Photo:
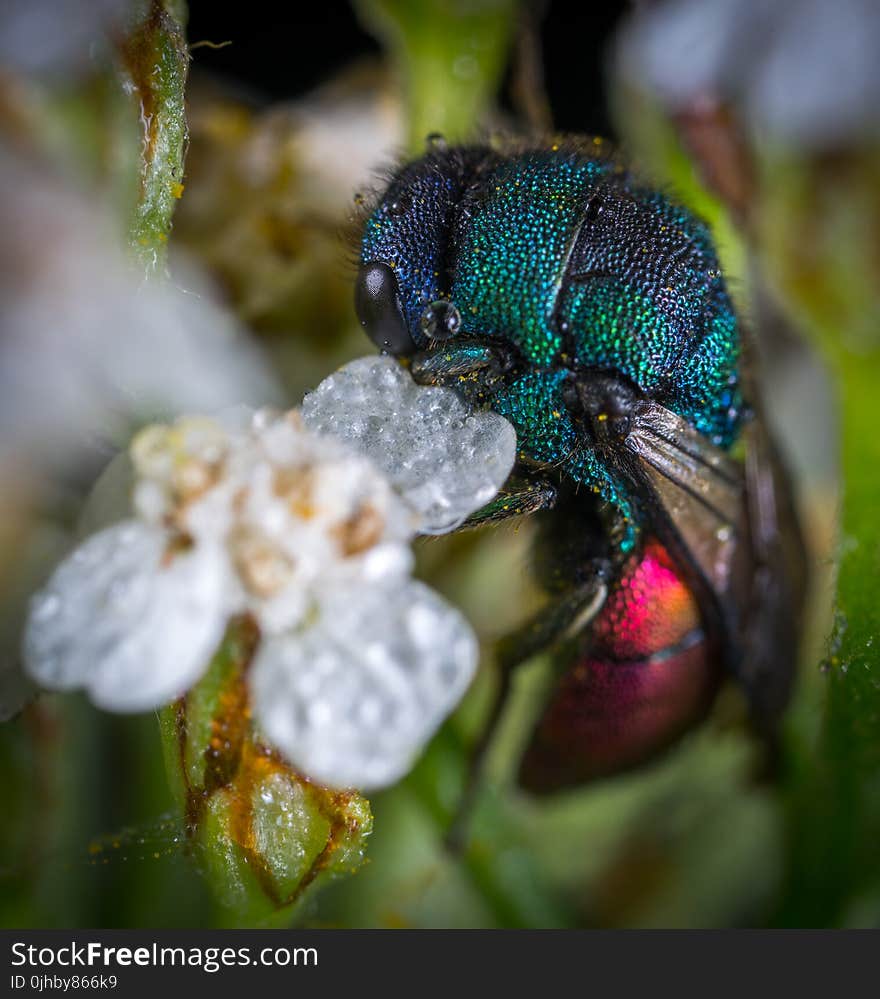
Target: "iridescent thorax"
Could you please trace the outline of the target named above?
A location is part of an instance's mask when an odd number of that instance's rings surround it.
[[[485,402],[516,426],[522,460],[559,467],[575,482],[590,487],[619,508],[625,518],[634,516],[626,489],[574,421],[565,397],[572,373],[599,369],[627,378],[641,393],[681,416],[718,446],[727,448],[738,435],[741,406],[738,377],[741,338],[706,226],[688,211],[635,179],[597,140],[573,140],[537,147],[435,149],[400,171],[366,222],[361,250],[363,264],[384,265],[402,323],[400,337],[418,350],[438,343],[501,344],[510,354],[512,371],[486,395]]]

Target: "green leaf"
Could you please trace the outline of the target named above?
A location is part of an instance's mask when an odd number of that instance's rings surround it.
[[[875,149],[854,149],[829,157],[801,158],[791,151],[765,150],[762,155],[761,237],[759,246],[769,275],[784,295],[788,309],[817,340],[830,365],[838,396],[841,439],[842,504],[835,624],[823,670],[824,716],[819,740],[795,770],[788,792],[790,844],[788,887],[777,918],[781,925],[848,924],[850,911],[864,911],[867,896],[874,923],[880,914],[880,653],[880,611],[875,590],[880,573],[880,436],[877,432],[877,398],[880,387],[880,263],[876,250],[880,221],[880,197],[876,182],[880,156]]]
[[[848,923],[848,908],[870,892],[873,900],[873,926],[880,915],[880,708],[880,609],[875,586],[880,572],[880,493],[876,471],[880,468],[880,437],[877,433],[876,405],[880,380],[880,354],[851,355],[837,344],[831,352],[836,367],[841,405],[843,497],[836,622],[825,669],[824,727],[818,744],[793,777],[789,805],[791,853],[787,893],[777,920],[782,925],[823,925]]]

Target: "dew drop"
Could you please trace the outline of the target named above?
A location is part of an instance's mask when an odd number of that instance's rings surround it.
[[[432,303],[425,309],[420,321],[421,330],[427,337],[437,340],[443,340],[451,338],[459,331],[461,324],[461,318],[459,310],[450,302],[440,300]]]

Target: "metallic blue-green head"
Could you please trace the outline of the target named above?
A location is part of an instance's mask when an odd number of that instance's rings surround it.
[[[483,147],[449,149],[435,145],[426,156],[398,170],[365,223],[361,247],[361,265],[355,292],[356,309],[364,329],[380,349],[401,356],[458,332],[460,315],[449,304],[449,264],[456,251],[452,241],[457,214],[469,183],[482,162],[495,156]]]

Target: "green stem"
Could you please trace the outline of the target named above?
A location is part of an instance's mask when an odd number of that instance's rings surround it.
[[[129,225],[130,247],[149,273],[164,271],[174,208],[183,191],[184,161],[188,133],[185,111],[185,89],[189,59],[185,33],[185,4],[179,0],[153,0],[144,23],[132,33],[122,46],[123,74],[140,122],[142,149],[139,189]]]
[[[421,150],[428,135],[437,132],[451,142],[472,139],[477,126],[484,125],[501,80],[515,22],[516,0],[424,0],[416,4],[408,0],[356,0],[355,5],[365,24],[388,48],[406,101],[408,146],[413,153]]]

